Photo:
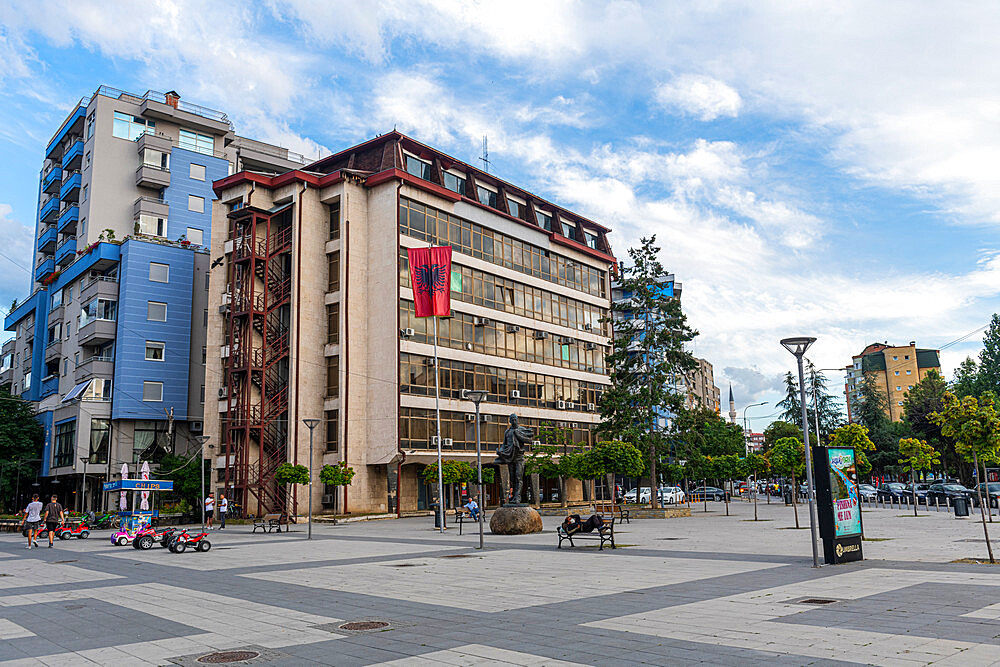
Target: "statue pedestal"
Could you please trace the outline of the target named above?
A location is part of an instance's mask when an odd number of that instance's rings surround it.
[[[540,513],[528,506],[504,506],[495,510],[490,520],[490,530],[492,534],[507,535],[520,535],[541,532],[543,527]]]

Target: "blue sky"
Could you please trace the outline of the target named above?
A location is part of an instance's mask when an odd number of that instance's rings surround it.
[[[781,375],[792,366],[778,339],[800,333],[819,337],[811,356],[818,367],[842,367],[866,344],[878,339],[938,348],[985,325],[1000,306],[1000,126],[996,122],[1000,108],[1000,6],[983,2],[791,3],[473,2],[198,2],[157,0],[138,13],[130,2],[7,2],[0,9],[0,227],[5,242],[0,262],[0,304],[26,294],[37,181],[44,146],[74,102],[104,84],[135,92],[176,89],[188,100],[227,111],[241,133],[318,157],[394,128],[472,163],[488,134],[493,172],[611,227],[617,256],[643,235],[657,234],[665,264],[683,284],[685,309],[700,334],[694,352],[711,360],[724,397],[731,380],[739,404],[776,399]],[[979,333],[942,351],[946,374],[981,346]],[[766,423],[767,407],[753,409],[755,429]]]

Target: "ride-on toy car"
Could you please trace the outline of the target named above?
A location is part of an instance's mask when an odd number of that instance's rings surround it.
[[[126,518],[122,523],[120,528],[112,533],[111,538],[112,545],[119,546],[125,546],[131,543],[138,533],[149,526],[150,518],[148,515],[139,515]]]
[[[75,537],[79,539],[88,539],[90,532],[90,527],[85,523],[82,522],[75,525],[69,526],[63,525],[54,533],[62,540],[67,540]]]
[[[162,547],[167,547],[170,540],[177,528],[167,528],[159,532],[154,528],[148,526],[137,533],[132,543],[133,547],[138,550],[146,550],[151,549],[154,543],[159,542]]]
[[[190,547],[202,552],[207,552],[211,547],[211,543],[207,538],[208,533],[200,533],[192,535],[185,530],[180,533],[170,538],[167,547],[172,553],[183,553],[186,549]]]

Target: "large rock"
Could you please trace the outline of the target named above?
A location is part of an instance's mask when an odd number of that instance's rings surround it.
[[[541,532],[543,528],[540,514],[531,507],[525,506],[521,507],[501,507],[495,510],[490,520],[490,529],[493,534],[508,535],[517,535]]]

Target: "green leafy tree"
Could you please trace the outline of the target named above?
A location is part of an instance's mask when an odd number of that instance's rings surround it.
[[[770,461],[764,456],[751,451],[745,458],[743,463],[746,474],[754,478],[754,486],[752,490],[752,494],[754,505],[754,520],[758,521],[757,502],[757,495],[756,481],[759,476],[767,476],[771,469]]]
[[[821,442],[826,440],[836,428],[843,424],[844,417],[839,400],[830,392],[827,385],[828,381],[823,372],[816,369],[812,362],[808,360],[806,371],[807,395],[811,404],[809,411],[809,417],[812,424],[816,423],[817,412]]]
[[[22,488],[34,480],[39,471],[40,458],[44,444],[44,432],[41,424],[37,421],[33,407],[18,396],[11,396],[7,391],[0,391],[0,504],[9,511],[16,512],[25,509],[14,496],[20,478]]]
[[[729,514],[729,494],[726,487],[732,488],[732,480],[744,477],[745,469],[742,460],[737,455],[731,454],[724,454],[713,459],[716,474],[722,481],[722,487],[724,491],[724,497],[727,517]]]
[[[980,462],[985,463],[997,462],[1000,457],[1000,417],[997,413],[992,396],[988,394],[980,399],[972,396],[965,397],[960,400],[951,394],[946,394],[944,408],[930,418],[941,426],[943,435],[953,440],[958,453],[967,459],[971,459],[977,472],[977,480],[984,480],[986,475],[980,472]],[[982,485],[977,485],[984,534],[991,564],[995,562],[989,539],[984,505],[981,494]]]
[[[861,424],[847,424],[839,428],[832,433],[829,446],[855,449],[857,473],[861,476],[869,474],[872,468],[866,453],[875,450],[875,445],[869,437],[867,427]]]
[[[789,437],[795,438],[799,440],[803,439],[802,429],[795,424],[801,420],[801,414],[794,424],[787,421],[775,421],[768,425],[763,432],[764,438],[764,450],[769,451],[779,439]]]
[[[656,427],[657,417],[664,410],[678,415],[684,406],[684,396],[674,389],[678,379],[698,366],[687,345],[698,334],[688,325],[679,299],[665,293],[664,286],[670,276],[659,260],[660,250],[655,244],[655,237],[642,239],[640,246],[628,249],[631,265],[621,265],[618,282],[628,298],[612,304],[614,333],[606,360],[612,384],[602,394],[600,409],[602,420],[600,432],[611,440],[635,443],[647,452],[652,489],[657,486],[656,466],[667,435]],[[653,507],[659,504],[655,492],[652,496]]]
[[[980,395],[986,392],[1000,393],[1000,314],[994,313],[983,339],[983,348],[980,353],[979,368],[977,383]]]
[[[962,398],[966,396],[979,396],[979,369],[977,363],[970,357],[968,357],[956,368],[950,388],[951,392],[958,398]]]
[[[903,403],[903,420],[909,431],[908,436],[925,442],[940,453],[942,464],[946,470],[959,471],[961,467],[961,458],[955,450],[953,442],[943,436],[940,426],[930,419],[930,415],[940,411],[944,406],[944,398],[948,390],[945,380],[936,370],[930,370],[913,388],[906,393]]]
[[[914,512],[914,516],[917,516],[917,500],[915,491],[916,481],[916,471],[929,471],[934,464],[940,464],[939,454],[933,447],[926,442],[915,438],[902,438],[899,442],[900,463],[910,470],[911,494]]]
[[[165,454],[160,461],[158,471],[156,476],[173,482],[172,496],[187,503],[191,507],[199,507],[202,500],[207,490],[202,488],[202,472],[198,467],[197,462],[200,458],[200,452],[196,452],[192,457],[184,457],[171,454]],[[204,459],[203,463],[205,470],[204,478],[207,483],[210,478],[210,460]]]
[[[303,465],[286,462],[279,465],[275,471],[275,482],[284,486],[295,484],[307,485],[310,481],[310,473],[309,468]]]
[[[862,376],[859,386],[858,399],[854,409],[854,421],[863,425],[868,429],[868,436],[875,445],[875,449],[868,458],[874,470],[881,474],[895,470],[897,466],[897,447],[901,426],[894,426],[888,417],[888,407],[885,391],[878,383],[878,379],[875,373],[865,372]]]
[[[796,529],[800,528],[797,510],[797,485],[796,478],[802,476],[805,472],[804,449],[803,441],[787,437],[778,440],[767,454],[772,470],[779,475],[791,478],[792,490],[792,502]]]
[[[577,447],[572,440],[572,429],[558,427],[549,422],[543,422],[538,431],[539,444],[533,446],[525,455],[525,468],[526,474],[536,474],[545,479],[553,479],[557,480],[561,505],[565,508],[567,504],[566,493],[566,480],[570,476],[568,454]]]
[[[634,445],[620,441],[600,441],[584,455],[590,460],[589,464],[592,470],[599,478],[602,474],[607,477],[607,483],[613,500],[614,478],[616,474],[628,477],[640,477],[645,467],[642,452]]]
[[[353,468],[349,467],[346,461],[343,461],[335,465],[324,465],[319,474],[320,481],[326,485],[331,486],[345,486],[350,485],[356,473]]]
[[[800,398],[800,393],[797,380],[791,372],[787,372],[784,378],[785,396],[780,402],[776,403],[776,407],[782,408],[781,416],[781,420],[788,423],[801,425],[802,416]]]

